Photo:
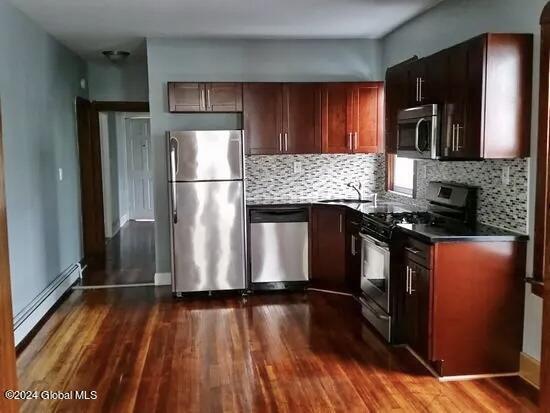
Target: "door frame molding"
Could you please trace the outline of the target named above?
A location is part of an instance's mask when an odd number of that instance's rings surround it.
[[[17,401],[7,399],[3,396],[4,390],[17,390],[16,352],[14,338],[11,287],[9,260],[9,253],[7,219],[6,207],[3,144],[1,109],[0,106],[0,373],[0,412],[13,413],[18,411],[19,407]]]
[[[538,278],[532,293],[543,296],[542,347],[542,353],[540,369],[541,373],[540,397],[539,404],[542,412],[550,412],[550,212],[548,208],[548,204],[550,197],[550,180],[548,176],[550,169],[550,117],[549,94],[550,84],[549,80],[550,66],[550,2],[548,2],[542,12],[540,21],[541,29],[541,38],[540,61],[538,139],[536,205],[535,246],[534,269]]]
[[[75,102],[87,105],[86,112],[81,113],[77,112],[77,125],[83,126],[77,130],[79,145],[79,162],[81,174],[81,200],[86,198],[87,202],[81,202],[83,240],[89,240],[84,243],[84,262],[93,269],[104,269],[106,248],[105,241],[104,214],[102,183],[101,149],[99,127],[99,112],[150,112],[149,102],[111,101],[90,101],[78,97]]]

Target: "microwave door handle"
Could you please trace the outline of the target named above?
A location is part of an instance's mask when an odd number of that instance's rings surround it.
[[[415,149],[420,153],[422,153],[418,145],[419,143],[419,130],[421,123],[427,121],[427,119],[426,118],[422,118],[417,121],[415,129]]]

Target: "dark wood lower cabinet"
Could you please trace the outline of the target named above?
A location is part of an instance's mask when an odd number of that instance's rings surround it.
[[[401,273],[402,287],[398,294],[402,303],[399,322],[403,341],[442,376],[512,373],[519,370],[519,359],[522,343],[524,295],[523,275],[525,271],[526,242],[452,242],[431,244],[423,244],[416,240],[410,239],[405,241],[401,251],[403,258]]]
[[[311,220],[312,218],[312,276],[311,283],[314,288],[326,289],[337,291],[347,291],[346,277],[345,224],[345,208],[341,208],[332,206],[316,206],[312,208]]]
[[[350,210],[346,212],[346,286],[348,291],[354,294],[359,294],[361,290],[361,239],[359,234],[361,226],[362,214],[357,212],[355,213]]]

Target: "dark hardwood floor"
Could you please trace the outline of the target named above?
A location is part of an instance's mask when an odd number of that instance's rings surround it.
[[[83,276],[82,285],[86,286],[103,285],[114,285],[148,283],[154,283],[155,263],[154,222],[146,222],[128,221],[121,229],[107,244],[105,268],[100,270],[86,270]]]
[[[351,298],[314,292],[236,297],[173,299],[168,288],[140,288],[75,291],[51,317],[18,358],[20,388],[26,390],[96,390],[99,398],[95,401],[53,400],[47,401],[29,400],[22,405],[22,411],[105,412],[327,412],[331,411],[352,412],[422,411],[461,412],[516,412],[537,410],[519,379],[490,379],[465,382],[441,383],[429,375],[405,349],[388,347],[364,325]]]

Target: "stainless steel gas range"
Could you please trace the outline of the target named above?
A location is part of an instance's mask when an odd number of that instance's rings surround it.
[[[401,207],[394,206],[382,211],[377,211],[363,216],[360,235],[362,240],[361,247],[361,294],[362,314],[378,332],[392,343],[392,331],[396,323],[397,304],[395,294],[392,295],[392,280],[396,281],[400,278],[399,259],[399,244],[393,241],[399,224],[428,224],[435,227],[444,227],[449,225],[470,226],[476,223],[477,197],[477,188],[456,183],[438,182],[430,182],[428,186],[427,199],[429,206],[426,211],[408,211]]]
[[[361,245],[361,255],[362,259],[361,272],[361,287],[362,293],[360,299],[362,306],[362,314],[387,340],[391,342],[392,320],[391,272],[392,268],[391,258],[392,246],[392,236],[397,223],[422,223],[431,221],[431,216],[426,212],[403,212],[380,212],[364,215],[360,235],[362,240]]]

